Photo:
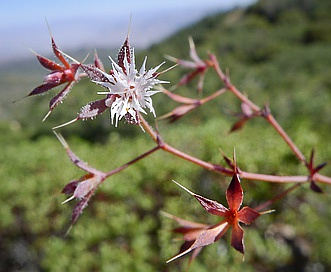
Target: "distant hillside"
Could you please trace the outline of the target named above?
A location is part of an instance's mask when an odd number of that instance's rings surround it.
[[[161,43],[151,47],[148,52],[150,61],[157,63],[164,54],[171,55],[180,58],[188,59],[188,36],[192,36],[194,40],[198,51],[202,57],[207,57],[207,52],[212,52],[216,54],[223,69],[229,69],[232,82],[259,104],[268,103],[282,122],[293,122],[293,117],[310,118],[314,121],[322,120],[331,125],[330,105],[331,101],[331,1],[315,0],[306,1],[294,0],[279,1],[263,0],[245,10],[238,9],[223,14],[207,17],[188,28],[184,29]],[[205,90],[215,89],[215,85],[220,83],[211,75],[206,81]],[[173,80],[178,79],[180,75],[176,74]],[[229,104],[223,104],[223,108],[228,108]]]

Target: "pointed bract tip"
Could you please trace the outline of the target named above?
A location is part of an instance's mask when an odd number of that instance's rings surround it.
[[[259,212],[261,216],[262,215],[272,213],[276,211],[277,210],[271,209],[270,210],[262,211],[264,212]]]
[[[237,159],[235,147],[233,151],[233,155],[234,169],[235,173],[238,174],[238,168]]]
[[[48,118],[52,111],[52,108],[51,111],[50,109],[42,120],[43,123],[47,118]]]
[[[188,37],[190,49],[194,49],[195,47],[195,46],[192,36],[190,36]]]
[[[64,147],[65,149],[69,149],[69,146],[62,135],[59,133],[57,133],[54,129],[53,132],[56,136],[60,142]]]
[[[65,237],[68,236],[68,235],[71,230],[73,226],[73,224],[70,224],[69,228],[68,229],[65,234]]]
[[[165,262],[168,263],[169,263],[185,255],[191,251],[191,248],[190,248],[186,250],[170,259]]]
[[[13,101],[11,102],[14,103],[15,103],[21,100],[23,100],[23,99],[28,97],[30,95],[26,95]]]
[[[46,17],[45,16],[45,20],[50,36],[52,37],[53,36],[51,31],[50,26],[48,22]],[[52,39],[53,41],[53,38]]]
[[[192,195],[197,195],[185,187],[174,180],[172,180],[174,183],[183,189],[187,192]]]
[[[132,18],[132,14],[131,12],[129,22],[127,35],[127,39],[129,39],[131,28]]]
[[[69,59],[77,64],[81,65],[82,63],[78,61],[72,57],[65,53],[59,49],[57,49],[60,53]],[[86,59],[89,55],[89,53],[84,60],[83,61],[87,60]]]
[[[74,195],[69,198],[63,201],[61,204],[64,204],[70,201],[76,197]]]
[[[62,127],[66,126],[75,122],[79,119],[77,118],[76,118],[72,120],[60,125],[54,127],[51,129],[55,130]]]
[[[38,56],[39,54],[35,52],[32,48],[29,48],[29,49],[34,55]]]
[[[162,71],[157,73],[158,75],[158,76],[167,72],[171,70],[180,64],[177,63],[173,65],[166,69]],[[162,62],[161,65],[165,63],[166,62]]]
[[[170,214],[166,212],[161,210],[162,211],[159,211],[160,214],[164,216],[169,218],[173,218],[173,215]]]
[[[166,59],[167,59],[173,62],[178,63],[179,59],[176,58],[169,55],[164,55]]]

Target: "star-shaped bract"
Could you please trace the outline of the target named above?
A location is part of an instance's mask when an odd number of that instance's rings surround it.
[[[43,120],[45,120],[57,105],[67,96],[71,89],[74,83],[78,81],[83,75],[78,73],[78,69],[81,65],[78,63],[69,64],[65,57],[63,52],[61,52],[55,43],[53,37],[51,37],[51,42],[53,51],[55,55],[59,60],[63,64],[61,65],[38,54],[36,56],[40,64],[47,69],[51,71],[44,79],[44,83],[40,85],[31,91],[27,96],[30,96],[38,94],[42,94],[56,87],[66,83],[65,87],[54,97],[50,100],[49,106],[50,110],[46,115]]]
[[[244,232],[239,223],[243,223],[247,225],[255,221],[261,214],[253,209],[246,206],[240,209],[243,199],[243,191],[240,182],[239,174],[235,173],[226,192],[226,197],[229,208],[228,208],[217,202],[194,193],[178,183],[174,181],[175,183],[197,199],[206,211],[210,213],[224,218],[225,219],[201,232],[197,237],[192,245],[166,262],[170,262],[194,250],[208,245],[220,239],[229,228],[232,227],[231,246],[238,251],[243,254],[245,250],[244,245]]]
[[[183,239],[184,241],[180,248],[179,253],[183,252],[190,248],[200,234],[200,233],[204,231],[210,227],[210,225],[209,225],[193,222],[186,220],[165,212],[162,212],[162,214],[171,219],[175,220],[180,226],[173,229],[174,234],[175,233],[179,233],[183,235]],[[192,253],[189,260],[189,264],[195,259],[200,252],[202,248],[201,246],[200,248],[196,248],[192,250]]]
[[[192,38],[190,37],[189,36],[190,56],[192,60],[183,60],[175,58],[171,56],[167,56],[167,58],[185,68],[193,69],[193,71],[187,74],[186,74],[182,77],[177,85],[179,86],[184,85],[191,81],[197,76],[199,76],[198,89],[199,92],[202,92],[205,74],[208,68],[212,66],[211,62],[207,60],[206,61],[202,60],[201,60],[196,51],[194,43]]]
[[[96,169],[90,166],[86,163],[82,161],[72,152],[64,138],[59,134],[54,131],[55,134],[65,149],[72,163],[76,165],[79,168],[83,170],[87,173],[77,180],[74,180],[70,182],[63,188],[62,193],[73,196],[61,203],[65,203],[76,198],[78,201],[74,208],[72,213],[71,224],[72,225],[76,222],[79,216],[87,205],[89,201],[93,194],[101,183],[106,179],[107,175],[103,172]]]

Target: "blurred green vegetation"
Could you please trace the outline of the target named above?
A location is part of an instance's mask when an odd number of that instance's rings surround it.
[[[51,132],[51,127],[74,118],[79,107],[96,98],[97,87],[87,81],[82,81],[73,90],[63,105],[59,105],[45,123],[39,122],[47,111],[50,95],[29,99],[29,104],[14,104],[21,109],[14,114],[14,120],[0,123],[2,154],[0,158],[0,173],[2,177],[0,220],[0,271],[181,271],[186,268],[188,257],[167,265],[165,261],[177,253],[180,243],[170,231],[176,224],[158,213],[163,210],[188,220],[214,224],[219,218],[206,213],[198,202],[171,182],[172,178],[203,196],[225,203],[224,193],[231,178],[214,174],[159,151],[107,180],[96,193],[69,234],[65,236],[74,203],[60,204],[66,197],[59,193],[66,183],[81,176],[82,172],[71,164],[63,148]],[[188,60],[188,36],[192,36],[200,56],[207,57],[207,51],[215,53],[223,69],[229,69],[232,82],[261,107],[267,102],[275,116],[306,156],[315,148],[317,163],[329,161],[331,156],[330,134],[331,114],[331,4],[327,1],[261,1],[245,10],[237,10],[208,17],[138,55],[137,66],[147,54],[149,68],[161,63],[165,54]],[[231,248],[228,234],[220,241],[205,248],[191,266],[189,271],[331,271],[331,239],[329,232],[331,217],[329,187],[321,185],[326,194],[319,195],[309,190],[309,184],[304,185],[271,207],[276,212],[261,217],[252,225],[245,228],[246,260]],[[239,166],[247,171],[283,175],[304,175],[308,173],[273,129],[263,119],[255,119],[248,123],[243,130],[229,135],[228,131],[235,120],[228,112],[239,111],[239,102],[228,93],[184,117],[174,124],[159,121],[159,130],[165,141],[190,154],[207,161],[224,164],[219,149],[231,156],[235,147]],[[76,123],[62,130],[72,149],[80,158],[98,169],[107,171],[122,165],[154,146],[147,134],[141,133],[140,128],[121,124],[118,129],[110,126],[108,114],[104,114],[95,120]],[[291,186],[242,181],[245,194],[244,205],[255,207]],[[163,95],[157,94],[153,99],[158,117],[167,112],[176,105]],[[206,76],[203,95],[208,95],[222,86],[213,73]],[[161,77],[174,83],[187,71],[176,68]],[[181,94],[198,97],[195,80],[188,86],[177,90]],[[331,167],[327,166],[321,173],[331,176]]]

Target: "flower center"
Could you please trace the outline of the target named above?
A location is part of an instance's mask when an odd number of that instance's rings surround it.
[[[226,215],[227,221],[229,224],[233,224],[233,223],[237,216],[237,211],[232,211],[230,209],[227,213],[227,217]]]

